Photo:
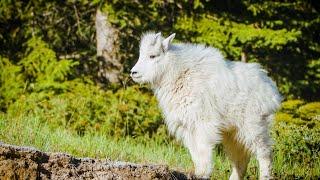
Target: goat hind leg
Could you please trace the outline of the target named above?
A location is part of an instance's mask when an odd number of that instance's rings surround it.
[[[223,144],[226,154],[230,160],[232,165],[232,172],[230,178],[229,176],[229,180],[238,180],[243,179],[244,175],[245,175],[248,163],[250,159],[250,153],[246,150],[248,150],[244,145],[237,141],[234,132],[233,133],[229,133],[224,135],[223,138]]]
[[[259,179],[262,180],[267,180],[272,179],[271,175],[272,163],[271,148],[268,144],[263,141],[260,141],[259,145],[256,146],[256,156],[259,163],[259,170],[260,168],[259,174],[260,172]]]

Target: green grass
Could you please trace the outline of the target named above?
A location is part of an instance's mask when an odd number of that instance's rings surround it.
[[[183,169],[187,169],[193,165],[186,150],[172,143],[163,144],[151,141],[147,141],[143,142],[129,138],[115,139],[96,133],[88,133],[82,136],[77,135],[77,134],[61,128],[50,129],[49,125],[41,124],[37,118],[26,117],[16,121],[12,121],[5,119],[0,119],[1,123],[0,128],[0,138],[2,142],[13,144],[28,146],[33,146],[41,150],[49,152],[65,152],[80,157],[105,158],[113,160],[118,160],[145,163],[151,163],[175,165]]]
[[[168,165],[172,169],[188,172],[193,172],[193,164],[187,150],[175,142],[161,142],[151,139],[145,140],[129,138],[125,138],[115,139],[102,134],[92,132],[81,136],[67,129],[60,127],[53,128],[42,122],[36,117],[23,116],[12,118],[0,113],[0,141],[6,143],[24,146],[33,146],[40,150],[48,152],[61,152],[68,153],[77,157],[86,157],[125,161],[148,164],[163,164]],[[230,174],[230,164],[225,156],[215,152],[214,157],[215,167],[212,179],[227,179]],[[275,154],[274,163],[274,169],[278,176],[285,178],[287,173],[290,172],[290,166],[282,164],[281,156]],[[257,173],[258,169],[256,160],[252,158],[247,171],[247,179],[257,179]],[[304,173],[309,170],[299,166],[300,171]],[[316,172],[310,172],[312,175]]]
[[[169,165],[170,168],[177,170],[189,172],[193,172],[193,165],[190,157],[186,149],[182,147],[175,142],[158,142],[155,140],[137,140],[130,138],[115,139],[98,133],[88,133],[83,136],[80,136],[66,129],[60,128],[51,129],[49,125],[40,122],[40,120],[35,117],[22,117],[14,119],[7,119],[5,115],[0,115],[0,140],[5,143],[23,146],[33,146],[40,150],[48,152],[64,152],[79,157],[86,157],[125,161],[148,164],[160,164]],[[228,161],[223,157],[215,155],[215,165],[216,170],[215,177],[227,179],[230,170]]]

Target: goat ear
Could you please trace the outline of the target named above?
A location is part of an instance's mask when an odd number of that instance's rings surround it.
[[[155,37],[156,38],[160,37],[161,36],[161,32],[160,32],[156,34]]]
[[[154,40],[152,44],[154,45],[159,43],[157,42],[160,42],[161,38],[161,32],[160,32],[156,34]]]
[[[163,40],[162,44],[164,52],[165,50],[166,52],[169,48],[171,43],[175,36],[175,33],[171,34],[170,36]]]

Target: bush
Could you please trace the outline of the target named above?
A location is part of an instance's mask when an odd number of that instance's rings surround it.
[[[7,59],[0,56],[0,93],[0,106],[2,111],[11,103],[15,100],[15,98],[24,92],[24,88],[25,84],[23,77],[21,73],[21,67],[13,64]]]
[[[286,173],[290,173],[289,174],[304,177],[306,172],[300,172],[299,170],[301,166],[306,167],[310,170],[309,176],[313,174],[316,178],[316,175],[320,175],[319,167],[320,163],[320,121],[319,117],[320,113],[320,102],[307,103],[300,100],[290,100],[283,103],[280,112],[276,114],[276,119],[273,130],[273,136],[275,140],[274,150],[277,157],[277,159],[281,161],[279,164],[283,164],[284,166],[288,166],[292,171]]]
[[[27,49],[24,57],[17,64],[11,63],[15,61],[0,57],[0,66],[1,70],[0,75],[0,91],[1,89],[0,102],[6,107],[12,102],[13,102],[21,95],[26,93],[35,92],[48,91],[57,92],[66,90],[66,86],[70,79],[69,75],[72,74],[73,67],[79,63],[69,60],[62,60],[58,61],[55,52],[49,48],[47,44],[39,38],[33,36],[27,43]]]
[[[18,112],[23,115],[27,113],[29,115],[33,114],[35,116],[40,117],[43,123],[47,123],[53,128],[60,126],[73,130],[82,135],[89,131],[94,131],[103,133],[110,136],[119,137],[127,136],[134,137],[153,137],[163,125],[160,111],[157,107],[155,98],[148,93],[142,91],[145,89],[135,86],[129,87],[125,89],[119,89],[114,92],[110,90],[106,91],[92,84],[87,84],[76,82],[71,82],[67,85],[70,85],[67,92],[56,95],[52,93],[32,93],[28,95],[20,97],[16,102],[9,106],[8,113],[14,116]],[[158,136],[165,137],[165,132],[161,132]]]
[[[10,116],[24,116],[29,115],[39,117],[43,123],[47,123],[53,128],[60,126],[73,130],[82,135],[88,131],[97,131],[115,137],[127,136],[136,137],[144,136],[151,137],[158,132],[158,136],[165,137],[165,130],[158,131],[159,128],[164,129],[160,112],[157,107],[155,98],[143,87],[135,86],[124,88],[112,88],[106,91],[85,77],[81,78],[77,78],[73,77],[75,67],[77,62],[69,60],[58,60],[55,53],[48,46],[45,42],[38,38],[34,37],[28,41],[25,57],[18,61],[17,65],[12,64],[8,59],[2,58],[0,66],[3,70],[0,74],[0,89],[1,91],[0,102],[3,108]]]

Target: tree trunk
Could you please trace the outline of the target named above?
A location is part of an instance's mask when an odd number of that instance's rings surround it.
[[[123,66],[120,61],[120,59],[118,55],[120,46],[119,45],[119,32],[108,22],[108,18],[107,14],[97,10],[96,15],[95,25],[96,29],[97,51],[97,58],[99,63],[98,66],[98,76],[101,80],[106,81],[112,83],[117,83],[120,81],[120,77],[123,70]]]
[[[247,62],[247,55],[244,51],[242,52],[241,53],[241,61],[243,62]]]

